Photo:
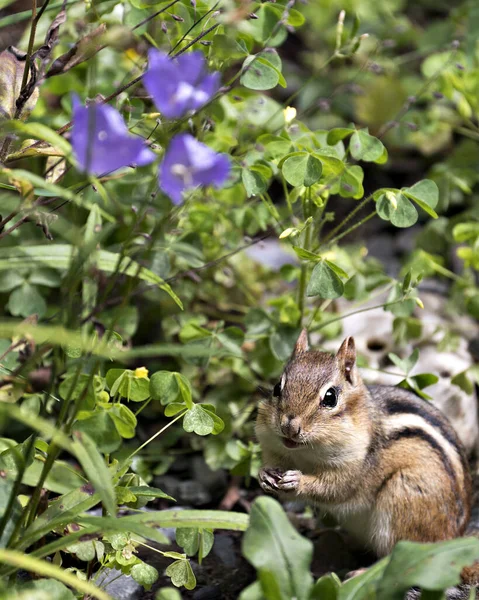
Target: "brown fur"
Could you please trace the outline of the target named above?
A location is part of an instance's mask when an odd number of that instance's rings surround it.
[[[463,534],[470,516],[471,502],[471,481],[463,448],[445,416],[431,405],[405,390],[387,386],[365,387],[356,366],[354,339],[346,338],[336,356],[309,350],[306,333],[302,332],[292,357],[284,371],[280,396],[263,402],[260,407],[255,431],[263,450],[263,468],[260,474],[261,486],[267,491],[290,497],[304,498],[330,513],[364,545],[372,549],[380,556],[387,555],[398,540],[432,542],[454,538]],[[337,390],[337,406],[325,405],[325,393],[330,388]]]

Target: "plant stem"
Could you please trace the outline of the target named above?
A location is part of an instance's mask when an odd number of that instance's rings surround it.
[[[129,461],[139,452],[157,437],[173,424],[184,416],[187,412],[187,410],[182,412],[171,421],[142,444],[123,461],[123,466]]]
[[[303,324],[305,308],[306,283],[308,270],[308,263],[304,261],[301,265],[300,279],[298,293],[298,305],[300,312],[300,326],[304,325]],[[308,251],[310,250],[311,242],[311,232],[312,226],[307,226],[305,232],[304,243],[303,248]],[[304,220],[308,219],[310,207],[310,199],[303,198],[303,216]],[[311,194],[311,188],[309,188],[309,194]]]
[[[379,308],[384,308],[404,301],[404,298],[403,298],[390,302],[376,305],[357,310],[351,312],[346,314],[340,315],[325,322],[321,323],[314,327],[312,331],[317,331],[333,323],[344,319],[351,316],[372,310]]]
[[[372,218],[378,213],[374,209],[371,213],[353,225],[343,232],[328,241],[328,245],[332,245],[356,229],[361,226]]]
[[[340,222],[325,238],[323,243],[325,244],[329,242],[363,207],[372,200],[373,196],[371,194],[361,202]]]

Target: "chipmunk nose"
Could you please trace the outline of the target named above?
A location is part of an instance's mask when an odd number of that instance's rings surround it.
[[[290,414],[288,415],[283,415],[281,419],[281,429],[284,434],[289,437],[296,437],[300,435],[301,431],[301,423],[300,418]]]

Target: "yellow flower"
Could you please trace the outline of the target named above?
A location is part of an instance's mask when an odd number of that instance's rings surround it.
[[[289,107],[289,106],[283,110],[283,113],[285,121],[288,124],[295,119],[297,112],[295,108],[293,107]]]
[[[149,373],[148,369],[147,369],[144,367],[140,367],[136,369],[135,369],[134,373],[135,377],[140,378],[147,378]]]

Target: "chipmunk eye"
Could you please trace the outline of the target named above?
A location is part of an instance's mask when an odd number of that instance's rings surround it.
[[[273,391],[273,396],[279,398],[281,394],[281,385],[279,382],[274,386]]]
[[[335,407],[337,405],[338,397],[338,392],[336,388],[332,387],[327,390],[325,394],[321,403],[321,405],[326,407],[331,408]]]

